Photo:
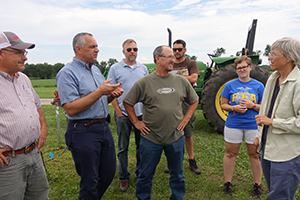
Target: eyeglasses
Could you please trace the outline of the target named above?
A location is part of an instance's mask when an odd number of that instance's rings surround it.
[[[283,53],[276,54],[272,53],[270,53],[269,56],[270,57],[272,58],[281,54]]]
[[[170,59],[174,59],[175,61],[176,57],[174,56],[173,56],[169,55],[171,56],[159,55],[159,57],[165,57]]]
[[[5,51],[18,53],[20,57],[24,56],[25,54],[25,56],[29,53],[26,51],[17,51],[6,49],[1,49]]]
[[[245,69],[250,66],[248,65],[246,66],[244,66],[236,68],[237,71],[240,71]]]
[[[127,52],[131,52],[133,50],[135,52],[139,51],[138,50],[138,48],[127,48],[126,50]]]
[[[173,48],[173,51],[176,52],[176,51],[180,52],[184,49],[182,48]]]

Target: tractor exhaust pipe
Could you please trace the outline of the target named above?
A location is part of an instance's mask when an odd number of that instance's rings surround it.
[[[254,45],[255,35],[257,24],[257,19],[254,19],[251,25],[248,30],[248,32],[245,48],[242,49],[242,55],[253,55],[253,51]]]
[[[172,33],[170,29],[168,27],[167,30],[169,34],[169,47],[172,48]]]

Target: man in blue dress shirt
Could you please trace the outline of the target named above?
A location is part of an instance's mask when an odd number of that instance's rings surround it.
[[[65,136],[65,140],[69,150],[71,151],[77,172],[81,178],[80,183],[80,188],[79,199],[98,200],[101,198],[113,179],[116,168],[116,159],[114,141],[106,119],[108,112],[108,105],[113,99],[122,95],[121,83],[113,84],[109,84],[111,80],[105,80],[99,69],[92,63],[96,61],[99,50],[97,43],[91,34],[87,33],[78,33],[73,40],[73,47],[75,54],[74,60],[60,70],[56,77],[57,85],[61,103],[66,112],[66,116],[68,119],[68,124]]]

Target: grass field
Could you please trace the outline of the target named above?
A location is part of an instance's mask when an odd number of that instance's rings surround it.
[[[198,165],[202,171],[202,175],[196,175],[192,173],[188,167],[188,157],[186,151],[183,165],[186,184],[186,194],[184,199],[191,200],[210,200],[233,199],[241,200],[246,199],[251,199],[252,185],[253,183],[250,165],[246,150],[245,143],[242,144],[237,160],[233,181],[233,190],[234,194],[231,198],[224,195],[223,190],[224,177],[222,161],[224,153],[224,144],[223,135],[216,132],[210,127],[204,118],[201,110],[197,110],[195,114],[197,118],[194,134],[194,152]],[[73,200],[78,199],[79,187],[79,177],[76,172],[70,151],[65,149],[64,134],[67,124],[63,109],[59,108],[60,131],[61,143],[59,144],[57,124],[57,120],[55,112],[56,107],[52,105],[46,105],[41,107],[43,107],[48,125],[48,136],[45,146],[40,150],[43,152],[50,189],[49,199],[54,200]],[[136,179],[134,178],[135,162],[135,149],[134,138],[132,134],[129,149],[129,171],[132,172],[129,189],[125,192],[121,192],[119,188],[118,172],[116,172],[114,179],[102,199],[107,200],[129,200],[136,199],[135,194],[135,189]],[[166,157],[162,155],[161,160],[158,166],[153,180],[152,199],[155,200],[168,199],[171,193],[168,181],[170,175],[163,173],[163,169],[166,164]],[[56,79],[50,79],[47,84],[43,83],[39,80],[32,80],[35,89],[41,98],[54,98],[53,92],[57,89],[53,85]],[[115,141],[116,151],[117,153],[117,141],[116,124],[112,118],[110,126]],[[262,184],[263,195],[261,199],[266,199],[268,191],[263,177]],[[113,117],[113,108],[109,104],[109,112]],[[300,199],[299,189],[296,194],[296,198]],[[54,158],[49,157],[49,153],[54,153]]]
[[[51,99],[55,97],[54,92],[56,89],[57,91],[57,87],[55,86],[56,82],[55,78],[51,79],[39,79],[31,78],[31,81],[34,88],[37,93],[38,94],[40,98],[44,98]]]
[[[233,188],[234,194],[231,198],[224,195],[223,190],[223,184],[224,180],[222,160],[224,153],[224,146],[223,135],[216,132],[206,123],[201,111],[196,111],[196,124],[194,136],[194,145],[195,157],[202,172],[201,176],[192,173],[188,167],[188,156],[185,152],[184,167],[184,172],[186,183],[186,194],[184,198],[190,200],[198,200],[241,199],[251,199],[252,183],[253,183],[249,161],[244,142],[241,147],[240,152],[237,158],[237,162],[233,179]],[[50,193],[49,198],[52,200],[72,200],[77,199],[79,190],[79,177],[75,170],[73,161],[69,150],[65,151],[64,134],[66,127],[66,120],[63,109],[60,108],[60,119],[61,145],[58,141],[57,121],[55,113],[55,106],[48,105],[43,107],[48,125],[49,129],[46,145],[42,149],[46,164],[47,174],[50,186]],[[135,189],[136,179],[134,178],[135,158],[134,138],[133,134],[130,140],[129,157],[129,171],[132,173],[129,188],[126,192],[120,192],[119,185],[118,172],[116,172],[114,179],[104,196],[103,199],[114,200],[128,200],[135,199]],[[163,173],[163,169],[166,164],[166,157],[162,155],[161,160],[157,168],[153,181],[152,199],[157,200],[168,199],[171,193],[168,181],[170,175]],[[117,152],[117,140],[116,125],[113,119],[110,126],[114,138]],[[263,197],[260,199],[266,199],[268,191],[264,179],[262,181]],[[48,153],[54,153],[54,157],[62,153],[61,155],[51,160]],[[111,116],[113,113],[113,108],[109,105],[109,109]],[[300,198],[300,195],[298,191],[296,198]]]
[[[39,79],[31,78],[31,82],[34,88],[39,87],[54,87],[56,83],[56,79],[55,78],[49,79]]]

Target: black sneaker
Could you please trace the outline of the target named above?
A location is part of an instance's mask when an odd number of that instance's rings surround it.
[[[189,167],[192,171],[193,172],[196,174],[199,174],[197,175],[201,174],[201,170],[199,168],[196,163],[196,160],[194,159],[189,159]]]
[[[251,198],[260,198],[262,195],[261,185],[256,183],[255,183],[253,187],[253,191],[251,196],[253,197]]]
[[[227,181],[229,182],[225,182],[224,187],[224,193],[230,196],[232,196],[233,191],[232,190],[232,186],[231,182]]]

